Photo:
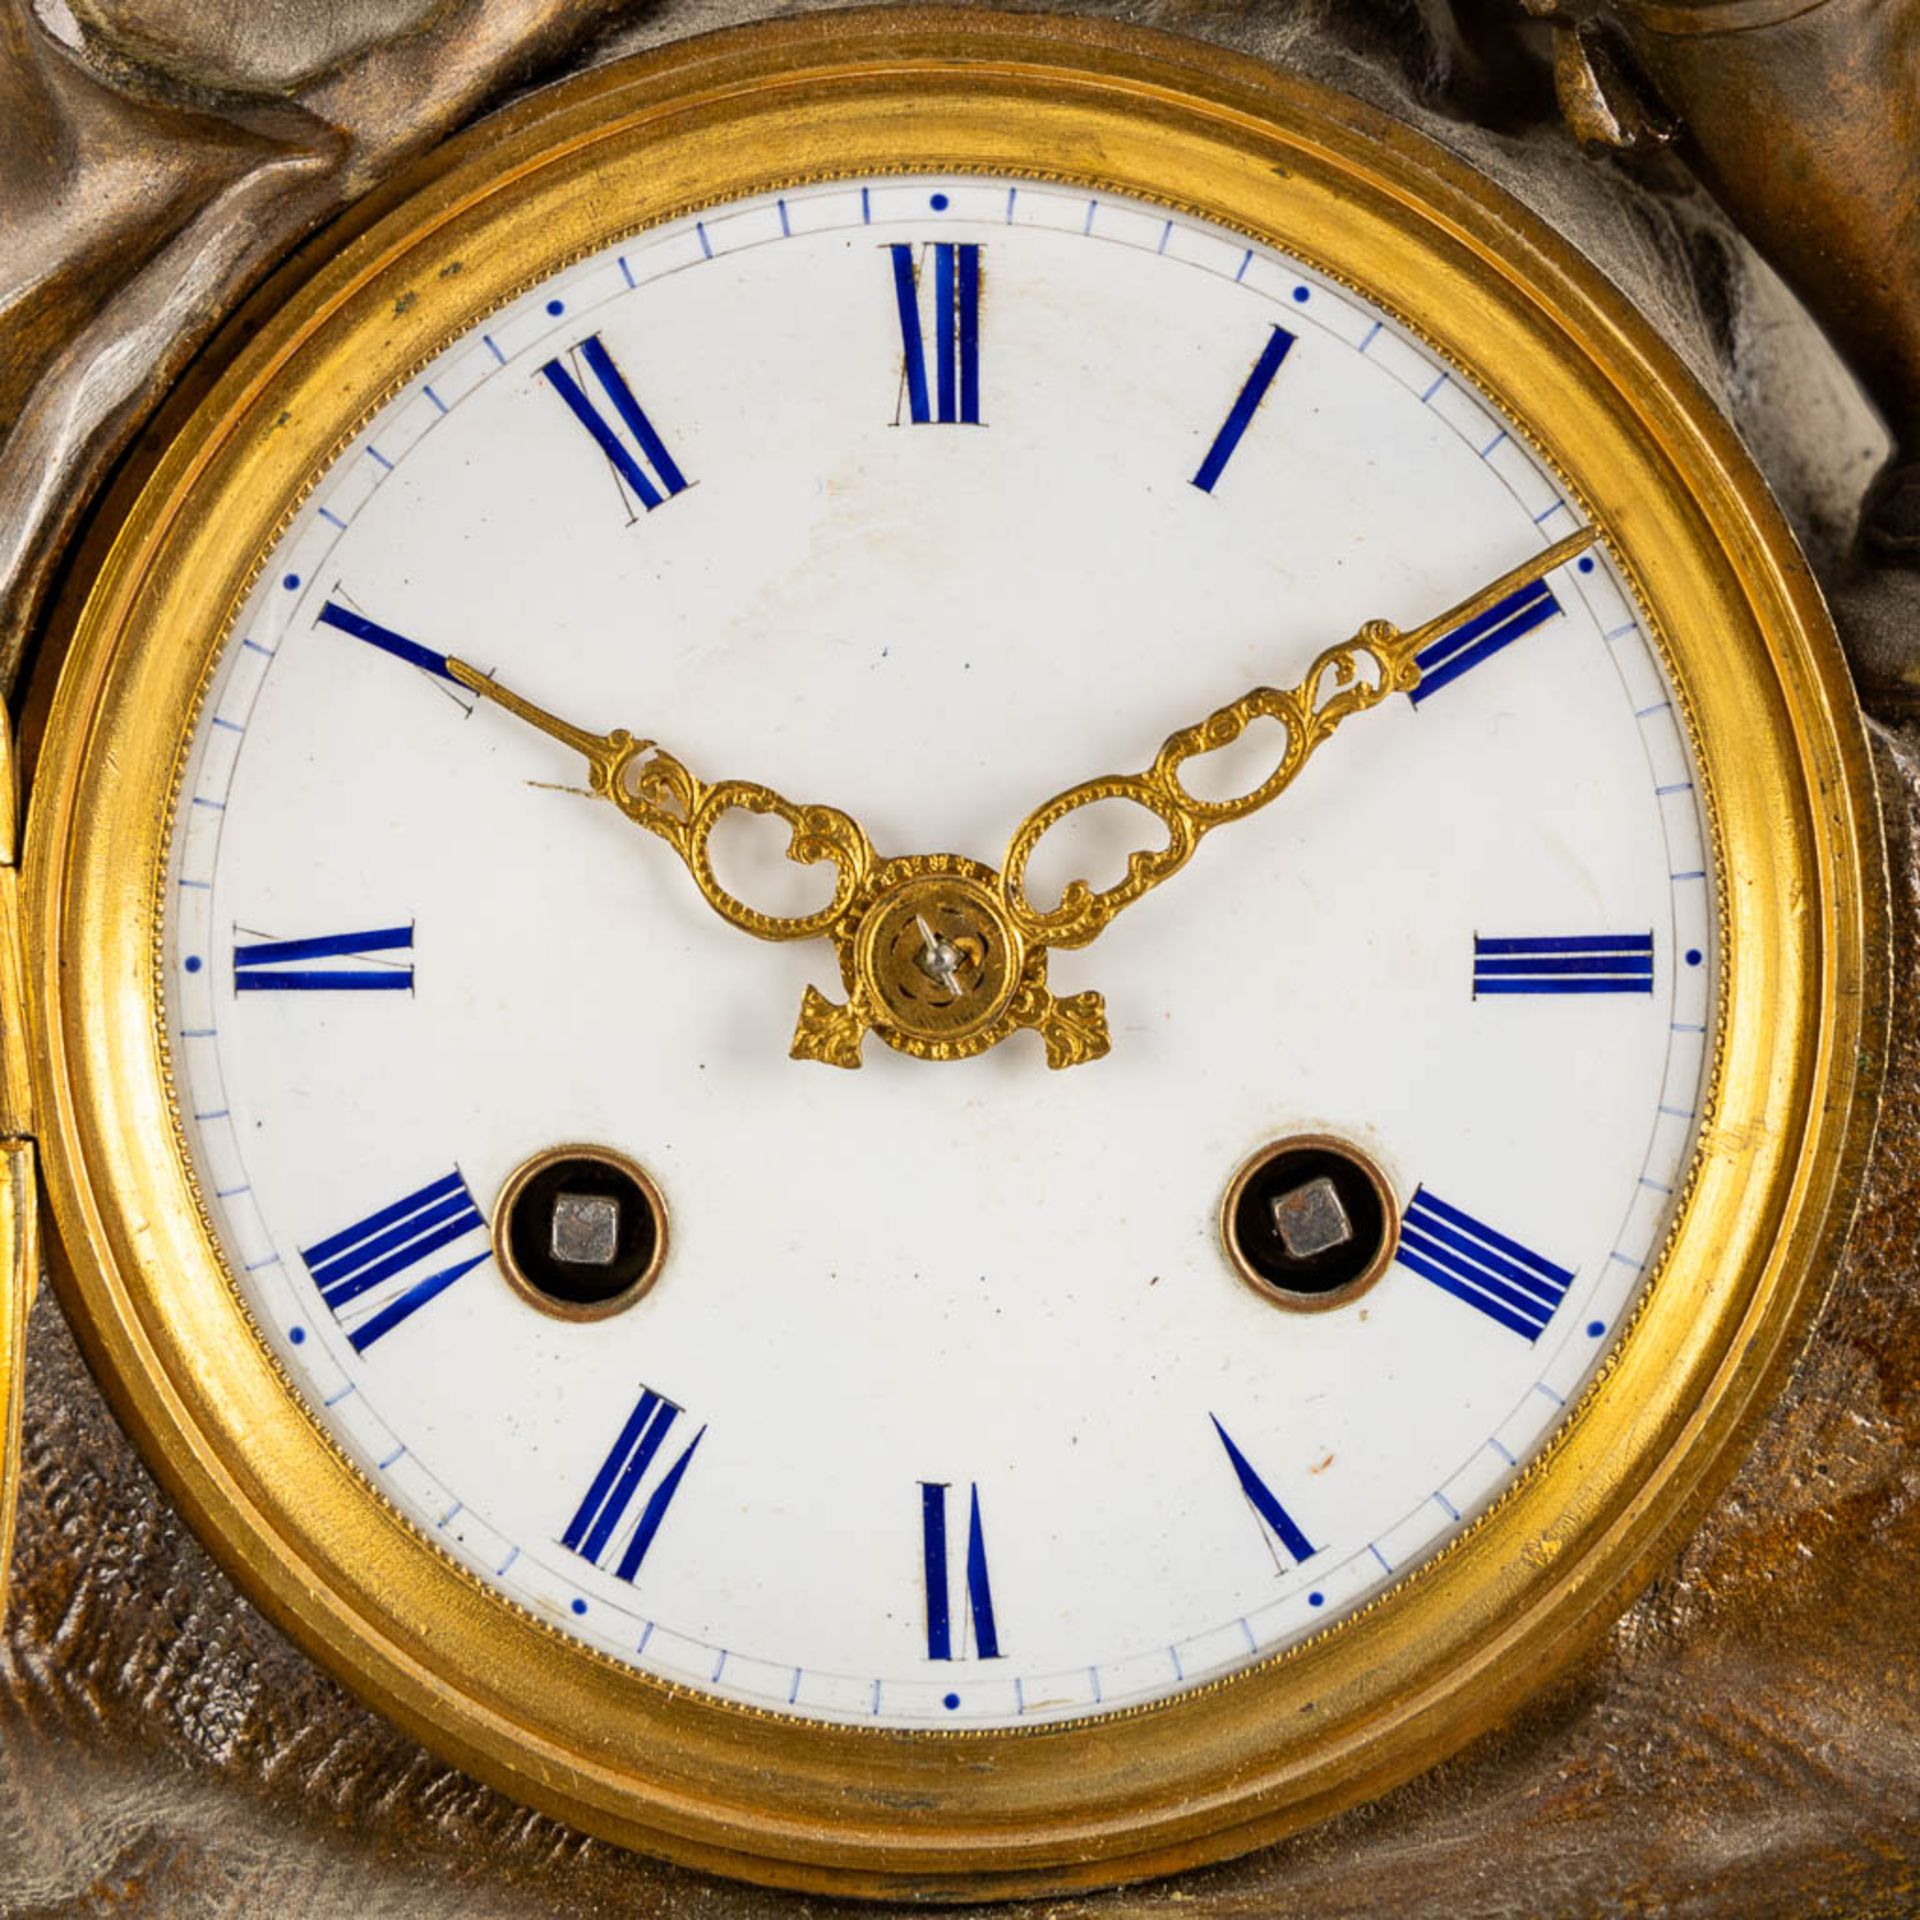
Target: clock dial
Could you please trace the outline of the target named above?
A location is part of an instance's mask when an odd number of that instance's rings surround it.
[[[696,768],[844,808],[881,852],[993,858],[1031,807],[1261,683],[1284,687],[1368,619],[1414,629],[1588,523],[1486,371],[1445,358],[1361,293],[1266,246],[1143,201],[1020,178],[876,176],[708,206],[567,266],[443,348],[327,464],[267,556],[208,684],[173,818],[163,962],[171,1062],[199,1189],[251,1312],[311,1414],[387,1500],[474,1576],[562,1632],[654,1676],[782,1715],[897,1726],[1009,1727],[1160,1701],[1254,1664],[1341,1619],[1447,1547],[1534,1461],[1623,1333],[1685,1183],[1714,1066],[1718,865],[1685,718],[1657,639],[1603,544],[1548,564],[1421,649],[1418,685],[1348,719],[1271,808],[1208,839],[1187,868],[1084,951],[1051,955],[1053,991],[1103,994],[1111,1052],[1060,1073],[1028,1032],[955,1062],[866,1047],[858,1073],[787,1058],[804,992],[842,987],[825,941],[757,942],[710,914],[674,852],[588,792],[582,759],[459,683],[451,656],[594,734],[627,726]],[[724,883],[770,913],[809,914],[829,897],[833,869],[784,862],[785,827],[736,814],[713,843]],[[1043,907],[1076,872],[1105,886],[1162,831],[1113,802],[1044,842],[1027,884]],[[927,908],[887,924],[915,993],[944,1005],[971,964],[967,921]],[[1186,780],[1211,797],[1262,779],[1279,733],[1268,721]]]

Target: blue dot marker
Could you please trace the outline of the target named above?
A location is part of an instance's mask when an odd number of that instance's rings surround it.
[[[549,300],[546,304],[546,310],[548,314],[557,317],[565,312],[564,303],[561,299],[556,298]]]
[[[1303,285],[1296,285],[1292,291],[1292,299],[1299,304],[1306,304],[1310,298],[1310,289]]]
[[[297,590],[301,584],[301,577],[294,573],[289,573],[284,577],[283,584],[288,591]]]
[[[949,1710],[956,1710],[960,1704],[960,1696],[956,1693],[949,1692],[944,1698],[944,1706]]]
[[[184,968],[189,973],[198,973],[202,969],[203,961],[199,955],[189,955],[184,962]]]
[[[1309,1593],[1308,1599],[1309,1605],[1316,1608],[1323,1606],[1326,1598],[1320,1590]]]
[[[1586,1330],[1590,1337],[1599,1338],[1605,1331],[1604,1321],[1594,1320],[1588,1323]]]
[[[290,1329],[289,1336],[290,1342],[295,1345],[303,1345],[308,1335],[304,1327],[296,1325]]]
[[[1686,951],[1685,960],[1690,967],[1699,967],[1703,961],[1703,955],[1700,949],[1691,948]]]
[[[571,1603],[571,1610],[577,1616],[584,1616],[588,1609],[587,1602],[582,1598],[575,1597]]]
[[[931,207],[936,212],[943,212],[947,210],[950,204],[949,196],[945,193],[937,192],[931,196]],[[956,1704],[950,1700],[949,1704]]]
[[[1594,562],[1591,556],[1581,556],[1577,563],[1578,571],[1583,574],[1591,574],[1594,570]]]

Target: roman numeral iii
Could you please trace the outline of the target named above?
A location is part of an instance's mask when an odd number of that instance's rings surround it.
[[[436,1298],[490,1256],[486,1221],[457,1169],[305,1249],[301,1255],[325,1304],[342,1326],[355,1350],[363,1352]]]
[[[637,1577],[706,1431],[704,1424],[671,1463],[647,1486],[669,1433],[684,1410],[651,1388],[643,1387],[637,1403],[560,1539],[563,1545],[630,1584]]]
[[[688,482],[598,335],[583,340],[576,351],[613,410],[614,419],[608,420],[582,383],[559,357],[548,360],[539,370],[645,511],[651,512],[667,499],[686,490]]]
[[[234,950],[235,992],[296,991],[411,991],[415,972],[409,962],[383,957],[412,948],[414,928],[410,925],[361,932],[272,941],[236,942]]]
[[[959,1654],[955,1652],[956,1613],[952,1604],[957,1542],[950,1542],[947,1497],[950,1489],[946,1483],[920,1483],[921,1494],[927,1658],[944,1661],[966,1657],[967,1622],[970,1618],[973,1655],[984,1660],[1000,1657],[977,1484],[970,1486],[963,1564],[959,1571],[967,1612],[959,1621]]]
[[[1502,1326],[1534,1342],[1546,1328],[1575,1275],[1422,1188],[1417,1191],[1403,1217],[1395,1260]]]
[[[980,424],[980,361],[979,320],[981,248],[977,245],[939,243],[926,248],[931,272],[917,271],[911,245],[895,244],[889,248],[904,357],[904,387],[908,414],[913,424]],[[931,281],[933,358],[930,379],[920,296]]]
[[[1529,994],[1651,994],[1653,990],[1653,937],[1649,934],[1474,938],[1473,996]]]

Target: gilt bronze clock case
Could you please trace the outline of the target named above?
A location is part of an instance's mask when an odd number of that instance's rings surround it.
[[[266,317],[159,459],[92,587],[59,678],[34,775],[20,896],[35,1119],[56,1223],[58,1284],[96,1370],[168,1488],[246,1589],[317,1658],[438,1751],[516,1796],[611,1839],[724,1873],[836,1893],[975,1899],[1141,1877],[1240,1852],[1398,1782],[1495,1722],[1603,1627],[1713,1494],[1803,1323],[1847,1221],[1878,1084],[1886,903],[1879,827],[1855,702],[1819,596],[1751,462],[1668,350],[1578,254],[1465,167],[1381,116],[1255,65],[1155,37],[1036,19],[892,12],[749,29],[592,74],[530,100],[465,141]],[[308,486],[373,411],[446,343],[561,264],[720,199],[871,172],[1025,175],[1150,200],[1279,247],[1373,299],[1507,406],[1607,540],[1680,689],[1719,853],[1717,1063],[1687,1182],[1630,1330],[1542,1456],[1461,1539],[1352,1618],[1234,1677],[1150,1708],[1007,1732],[888,1731],[797,1722],[694,1696],[602,1658],[484,1589],[396,1513],[323,1435],[255,1330],[218,1250],[183,1150],[162,1025],[161,887],[184,735],[242,595]]]

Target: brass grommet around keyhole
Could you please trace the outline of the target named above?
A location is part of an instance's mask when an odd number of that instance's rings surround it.
[[[1244,1163],[1228,1186],[1219,1215],[1223,1247],[1238,1276],[1264,1299],[1292,1310],[1318,1312],[1346,1305],[1370,1289],[1392,1261],[1399,1238],[1399,1212],[1390,1183],[1374,1161],[1348,1140],[1318,1134],[1287,1137],[1270,1143]]]
[[[542,1311],[567,1320],[599,1320],[621,1312],[648,1293],[662,1270],[668,1247],[668,1216],[660,1190],[644,1168],[628,1156],[602,1146],[571,1144],[544,1149],[521,1164],[503,1186],[493,1208],[492,1235],[496,1262],[517,1293]]]

